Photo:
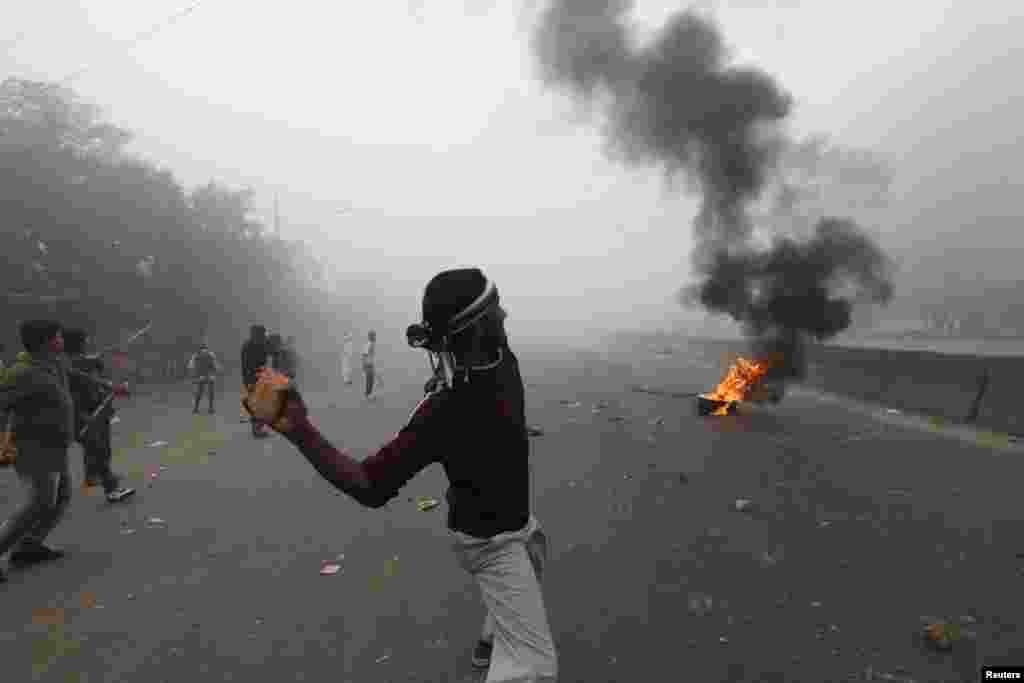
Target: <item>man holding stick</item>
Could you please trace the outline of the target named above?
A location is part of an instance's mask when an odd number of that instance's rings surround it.
[[[378,508],[385,506],[413,476],[434,463],[442,464],[450,483],[447,495],[450,537],[461,565],[472,575],[480,588],[488,614],[473,657],[474,665],[488,668],[487,683],[537,683],[557,680],[557,655],[540,586],[547,541],[530,509],[530,463],[522,377],[504,331],[505,312],[500,306],[496,287],[477,268],[441,272],[427,285],[423,300],[423,322],[407,329],[409,344],[429,351],[434,372],[428,394],[414,410],[407,424],[373,455],[360,462],[330,443],[311,422],[300,394],[280,374],[265,370],[243,403],[252,415],[285,436],[326,480],[364,506]]]
[[[85,484],[90,487],[102,485],[107,501],[113,503],[123,501],[135,494],[135,489],[121,485],[119,476],[114,473],[111,466],[113,456],[111,422],[114,412],[110,391],[102,384],[105,367],[100,357],[86,354],[90,336],[83,330],[71,329],[64,332],[64,345],[72,368],[81,374],[69,374],[69,387],[75,403],[76,425],[76,437],[83,447],[85,466]]]

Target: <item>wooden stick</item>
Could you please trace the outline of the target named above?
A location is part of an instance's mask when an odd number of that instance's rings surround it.
[[[644,393],[654,395],[676,398],[692,398],[697,396],[701,392],[676,392],[660,389],[655,389],[647,387],[632,387],[632,391],[636,393]]]

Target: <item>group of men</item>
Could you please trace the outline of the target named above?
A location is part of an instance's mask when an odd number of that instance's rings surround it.
[[[268,334],[265,325],[253,325],[250,329],[250,337],[243,344],[241,353],[242,381],[243,396],[254,381],[256,367],[270,367],[288,376],[292,381],[296,380],[298,369],[298,357],[295,347],[295,339],[292,335],[285,339],[279,334]],[[189,360],[187,366],[195,384],[195,392],[193,398],[193,414],[198,414],[204,395],[207,399],[208,413],[214,414],[216,377],[222,373],[223,368],[219,360],[207,343],[203,342]],[[254,435],[263,436],[267,431],[254,423],[253,430]],[[239,419],[244,422],[250,422],[252,418],[243,413]]]
[[[539,683],[557,680],[558,659],[541,587],[548,541],[531,509],[529,441],[525,413],[524,386],[517,359],[509,347],[497,287],[477,268],[443,271],[429,282],[423,297],[421,322],[410,326],[405,335],[410,346],[427,351],[432,370],[424,395],[401,430],[367,458],[358,460],[327,438],[313,422],[294,379],[295,371],[273,355],[264,325],[254,325],[242,349],[243,407],[255,435],[272,428],[294,446],[322,478],[363,506],[382,509],[419,471],[440,463],[449,481],[447,527],[460,564],[477,582],[488,613],[471,657],[475,666],[487,669],[486,683]],[[33,500],[0,535],[0,555],[21,542],[12,559],[30,563],[59,557],[61,553],[42,544],[67,501],[67,446],[75,433],[72,402],[59,324],[25,323],[21,337],[32,362],[0,391],[0,411],[16,410],[19,471],[33,490]],[[375,335],[371,331],[363,358],[367,397],[373,393]]]
[[[100,356],[88,354],[89,336],[84,330],[64,330],[58,321],[32,320],[21,324],[19,331],[24,350],[10,367],[4,368],[0,377],[0,413],[5,429],[0,447],[0,464],[13,466],[28,492],[27,500],[0,528],[0,558],[10,553],[9,562],[13,567],[20,568],[61,558],[64,552],[46,545],[45,540],[62,518],[70,499],[69,446],[76,441],[84,447],[85,483],[88,487],[102,486],[110,504],[124,501],[135,493],[134,489],[122,485],[119,477],[112,471],[111,421],[114,415],[112,398],[129,394],[125,384],[115,384],[104,378],[105,368]],[[0,582],[6,581],[6,574],[0,568]]]

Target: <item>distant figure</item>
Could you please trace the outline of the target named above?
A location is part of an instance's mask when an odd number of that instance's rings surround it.
[[[198,414],[200,405],[204,392],[208,395],[208,413],[212,415],[215,411],[214,407],[215,393],[215,379],[221,368],[216,356],[206,343],[202,343],[197,351],[188,362],[188,370],[193,375],[196,386],[196,392],[194,398],[193,414]]]
[[[268,367],[280,371],[280,353],[283,346],[283,340],[281,335],[277,333],[269,334],[267,339],[268,345]]]
[[[354,340],[354,335],[350,332],[346,332],[343,338],[341,365],[342,371],[342,377],[345,385],[351,385],[353,382],[352,376],[353,372]]]
[[[361,355],[362,366],[365,378],[365,398],[372,401],[376,371],[375,367],[376,345],[376,331],[370,330],[367,336],[368,340]]]
[[[243,345],[241,351],[242,394],[244,398],[256,382],[256,374],[259,367],[268,367],[268,358],[271,352],[266,333],[266,327],[262,325],[252,325],[250,329],[250,337]],[[268,435],[266,430],[258,420],[249,416],[243,409],[241,420],[250,422],[253,436],[260,438]]]
[[[297,377],[298,361],[297,353],[295,349],[295,336],[288,336],[278,349],[276,369],[289,378],[294,385]]]

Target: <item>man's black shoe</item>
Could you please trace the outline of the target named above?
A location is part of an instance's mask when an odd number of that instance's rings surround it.
[[[65,555],[64,551],[52,548],[42,544],[20,549],[12,553],[10,557],[10,563],[16,567],[24,567],[54,561],[63,558]]]
[[[493,641],[479,640],[474,649],[471,660],[474,667],[480,669],[486,669],[490,666],[493,649]]]

